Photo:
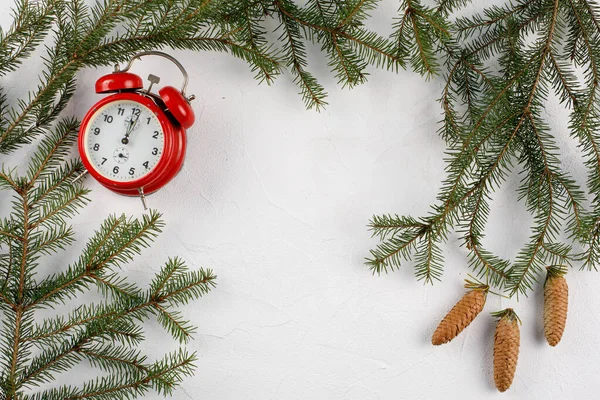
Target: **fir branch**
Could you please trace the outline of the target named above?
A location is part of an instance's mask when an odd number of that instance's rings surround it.
[[[597,223],[600,219],[596,213],[588,217],[587,223],[593,226],[585,239],[585,243],[588,249],[581,254],[579,254],[577,258],[582,262],[581,269],[593,270],[597,271],[600,263],[600,223]]]
[[[402,261],[410,259],[412,253],[416,248],[419,242],[427,233],[431,229],[431,225],[427,224],[412,226],[408,225],[405,227],[399,228],[397,232],[377,246],[377,248],[371,251],[371,257],[365,261],[374,274],[377,273],[392,271],[397,268],[399,268]],[[375,217],[371,224],[371,229],[381,229],[376,227],[377,221],[377,217]]]
[[[359,29],[349,33],[341,28],[337,29],[319,25],[303,19],[301,11],[296,16],[289,10],[282,6],[281,2],[275,1],[276,6],[283,16],[309,29],[324,32],[334,36],[337,36],[347,40],[351,43],[352,47],[356,49],[358,54],[369,63],[379,67],[386,67],[387,69],[396,70],[400,67],[404,67],[404,61],[393,53],[393,43],[386,40],[375,33],[365,30]]]
[[[78,209],[82,207],[89,202],[87,195],[90,191],[84,188],[82,184],[75,184],[65,189],[62,197],[49,199],[41,206],[33,209],[31,221],[29,224],[29,229],[34,229],[44,224],[61,224],[65,222],[65,218],[71,218],[76,213]]]
[[[47,197],[60,196],[67,192],[71,186],[75,183],[75,181],[85,170],[83,164],[79,161],[68,162],[61,165],[52,172],[53,173],[48,174],[35,185],[31,194],[30,206],[34,208],[44,201]]]
[[[67,371],[80,361],[80,357],[77,353],[78,348],[89,340],[87,334],[81,334],[79,337],[52,347],[48,347],[39,355],[33,358],[29,367],[23,371],[22,377],[15,386],[19,388],[36,386],[54,380],[54,374]]]
[[[32,249],[31,254],[34,255],[38,253],[42,253],[48,255],[50,255],[64,249],[74,241],[74,233],[71,227],[64,224],[49,228],[45,231],[34,232],[31,237],[32,245]]]
[[[485,10],[485,17],[478,15],[476,15],[471,18],[459,18],[456,23],[457,27],[456,31],[460,35],[467,36],[474,33],[476,31],[489,30],[497,25],[505,22],[516,14],[522,13],[537,0],[527,0],[525,1],[518,1],[516,5],[512,4],[508,4],[503,6],[493,6]]]
[[[324,99],[326,95],[324,89],[312,75],[306,71],[306,54],[305,47],[301,39],[301,35],[299,21],[293,15],[293,13],[299,13],[292,2],[285,2],[285,6],[281,1],[275,1],[275,4],[281,12],[281,23],[280,28],[282,32],[280,39],[285,42],[283,50],[286,55],[287,60],[287,64],[291,69],[296,81],[301,88],[301,93],[305,103],[309,107],[313,106],[318,110],[326,104]]]
[[[32,155],[29,164],[28,173],[29,187],[33,187],[37,179],[47,170],[63,163],[66,157],[70,156],[72,146],[76,139],[76,134],[79,128],[79,122],[74,119],[66,119],[59,122],[55,127],[53,133],[45,137],[38,146],[38,150]]]
[[[0,188],[4,187],[7,188],[13,189],[14,191],[19,192],[22,190],[11,175],[11,173],[4,170],[4,166],[0,171]]]
[[[72,313],[66,323],[62,318],[47,320],[37,327],[26,341],[40,341],[57,335],[61,335],[83,326],[101,321],[113,323],[120,321],[124,318],[143,319],[147,318],[149,312],[154,305],[167,306],[176,305],[170,300],[179,298],[184,293],[188,295],[196,293],[201,296],[207,293],[211,288],[215,287],[216,276],[209,270],[202,270],[198,272],[199,276],[193,283],[186,279],[181,283],[181,276],[174,279],[175,283],[164,290],[165,286],[159,284],[160,288],[157,292],[156,282],[168,282],[170,277],[165,278],[175,265],[177,272],[183,274],[188,271],[179,259],[175,259],[168,262],[154,279],[150,289],[150,294],[145,297],[135,296],[125,296],[117,299],[117,303],[86,307],[81,308]]]
[[[41,324],[34,327],[31,335],[23,340],[25,342],[36,342],[45,343],[48,339],[53,341],[59,336],[63,337],[75,330],[86,326],[93,323],[107,326],[107,332],[113,332],[113,325],[118,324],[131,319],[139,320],[143,320],[147,318],[149,314],[149,310],[152,305],[152,300],[142,300],[134,298],[120,298],[117,303],[109,303],[98,305],[83,306],[74,311],[66,320],[61,317],[47,319]]]
[[[24,397],[24,399],[31,400],[61,399],[66,400],[120,398],[135,398],[145,393],[151,388],[162,394],[167,395],[171,393],[173,388],[179,381],[179,377],[190,375],[196,360],[195,354],[190,355],[184,352],[170,354],[164,359],[153,364],[145,372],[131,373],[127,375],[111,375],[87,382],[82,388],[75,388],[66,386],[41,392],[33,396]]]
[[[142,221],[132,220],[127,221],[124,216],[118,219],[114,217],[107,219],[102,228],[95,237],[91,239],[80,260],[65,273],[52,276],[44,280],[37,288],[37,295],[27,304],[27,308],[50,302],[62,301],[87,287],[87,285],[94,276],[103,272],[103,269],[116,267],[125,262],[132,260],[133,256],[149,245],[150,241],[159,233],[162,225],[159,213],[153,211],[148,215],[144,215]]]
[[[107,346],[99,344],[81,347],[76,352],[82,356],[86,357],[92,366],[97,367],[105,371],[116,374],[126,374],[133,370],[134,371],[142,370],[146,371],[150,368],[145,363],[147,357],[143,356],[139,350],[134,349],[130,349],[112,345]]]
[[[104,296],[108,298],[109,294],[116,296],[132,297],[135,298],[139,296],[141,292],[139,288],[135,284],[127,282],[126,278],[122,277],[115,273],[109,275],[104,277],[94,273],[93,272],[90,276],[95,282]]]
[[[514,295],[527,294],[547,263],[569,264],[577,260],[592,270],[600,259],[597,200],[600,196],[600,147],[596,132],[600,119],[597,104],[600,31],[594,3],[581,0],[523,0],[486,8],[483,12],[457,19],[451,30],[452,37],[441,43],[448,68],[441,100],[444,118],[440,133],[448,141],[449,155],[446,180],[431,214],[424,219],[434,234],[433,239],[444,241],[449,230],[454,228],[463,233],[464,244],[469,251],[469,264],[479,278]],[[514,263],[503,259],[482,248],[481,244],[489,211],[488,199],[506,178],[516,159],[525,167],[525,176],[519,189],[519,199],[524,200],[534,219],[530,240],[520,251]],[[553,132],[543,121],[542,112],[550,87],[557,93],[562,104],[571,111],[570,132],[580,141],[588,169],[588,190],[593,197],[591,213],[585,209],[585,194],[568,174],[562,171]],[[407,259],[426,265],[428,249],[414,253],[416,243],[429,243],[424,230],[419,234],[393,222],[411,222],[410,216],[401,221],[386,220],[386,216],[372,219],[372,228],[382,241],[367,263],[371,269],[386,261],[385,269],[394,269]],[[410,34],[410,3],[407,8],[401,8],[402,18],[397,28],[402,40]],[[583,253],[573,256],[571,245],[556,240],[562,232],[586,247]],[[464,7],[463,1],[442,2],[436,11],[449,17],[449,10]],[[579,66],[585,70],[583,77],[574,73]],[[427,268],[421,267],[420,272],[427,273]]]
[[[421,74],[430,77],[438,72],[439,65],[434,50],[450,37],[449,26],[445,18],[434,9],[422,6],[418,0],[404,0],[401,5],[401,10],[404,10],[401,19],[395,25],[397,31],[393,34],[396,44],[396,53],[403,59],[409,58],[414,70]]]
[[[40,3],[35,3],[25,0],[20,0],[16,5],[16,10],[13,12],[15,17],[12,25],[6,33],[0,31],[0,76],[4,75],[9,72],[15,71],[26,57],[42,42],[44,38],[50,31],[54,19],[55,11],[60,2],[57,0],[46,0]]]
[[[182,343],[187,343],[190,339],[195,330],[195,328],[181,318],[180,313],[169,311],[159,304],[157,303],[152,305],[157,315],[159,323],[177,340]]]
[[[422,280],[426,283],[431,283],[435,280],[439,281],[442,275],[443,267],[443,257],[437,241],[432,232],[428,232],[417,248],[417,254],[415,257],[415,274],[418,280]]]

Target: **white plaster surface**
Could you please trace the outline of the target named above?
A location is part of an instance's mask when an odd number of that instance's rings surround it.
[[[461,285],[468,271],[466,252],[455,234],[444,247],[446,267],[442,282],[430,287],[414,280],[411,262],[387,276],[372,276],[362,261],[377,241],[370,238],[366,225],[372,214],[395,213],[418,216],[427,213],[444,176],[444,143],[436,133],[441,115],[438,100],[442,85],[441,77],[428,82],[412,72],[394,73],[372,69],[368,84],[350,91],[339,88],[316,49],[311,49],[310,65],[329,91],[329,106],[321,113],[305,110],[289,75],[281,76],[273,86],[257,85],[245,63],[224,54],[171,51],[190,71],[189,92],[197,95],[194,105],[199,121],[188,132],[189,144],[185,167],[172,183],[147,201],[162,212],[167,225],[162,236],[124,271],[143,285],[169,256],[180,255],[193,267],[212,267],[218,275],[218,287],[205,298],[184,308],[184,314],[200,328],[188,348],[199,353],[198,370],[174,393],[174,399],[241,400],[360,400],[436,399],[597,399],[600,395],[599,274],[574,270],[569,276],[570,308],[567,330],[559,346],[551,349],[543,339],[541,287],[521,302],[490,296],[484,313],[451,344],[433,348],[429,340],[438,321],[463,293]],[[520,178],[514,173],[496,194],[486,245],[503,257],[513,258],[528,236],[529,216],[514,194]],[[493,318],[486,313],[509,306],[515,307],[523,321],[521,353],[513,387],[502,395],[494,389],[492,373]],[[89,178],[92,203],[73,221],[79,240],[75,248],[47,260],[41,273],[59,270],[76,257],[78,250],[109,213],[142,214],[140,200],[113,195]],[[80,117],[101,97],[92,90],[95,80],[110,69],[86,70],[79,75],[77,93],[66,114]],[[41,63],[33,58],[24,69],[0,80],[11,99],[26,94]],[[154,358],[177,347],[153,321],[147,324],[147,340],[143,346]],[[180,78],[169,63],[149,58],[135,64],[136,72],[158,74],[164,83],[179,85]],[[567,118],[553,102],[547,111],[555,134],[566,138]],[[572,142],[565,139],[564,162],[583,181],[583,169]],[[376,25],[388,27],[397,2],[386,0],[375,16]],[[10,0],[0,0],[0,24],[6,25]],[[84,366],[64,379],[74,381],[92,372]],[[23,153],[3,160],[18,165]]]

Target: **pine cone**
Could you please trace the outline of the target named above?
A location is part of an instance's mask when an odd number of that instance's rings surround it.
[[[548,275],[545,283],[544,292],[544,332],[548,343],[552,346],[556,346],[560,341],[563,334],[567,317],[568,303],[568,287],[567,282],[564,276],[564,272],[550,267],[548,270]]]
[[[464,295],[460,301],[455,305],[439,324],[432,337],[432,345],[440,345],[449,342],[459,334],[462,330],[468,326],[483,309],[485,302],[488,288],[485,284],[480,286],[470,286],[472,289]]]
[[[520,340],[520,330],[518,324],[518,317],[510,308],[495,314],[501,317],[497,324],[494,341],[494,379],[496,387],[500,392],[506,391],[512,384],[518,360]]]

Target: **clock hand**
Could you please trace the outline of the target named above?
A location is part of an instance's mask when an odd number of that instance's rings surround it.
[[[124,136],[121,141],[122,144],[127,145],[129,142],[129,138],[131,131],[131,120],[129,124],[129,125],[126,129],[126,131]]]
[[[133,128],[139,119],[139,114],[138,114],[136,119],[135,120],[133,119],[135,108],[132,112],[131,119],[130,117],[129,125],[126,129],[125,135],[121,141],[124,145],[129,143],[129,137],[131,134],[133,130]]]

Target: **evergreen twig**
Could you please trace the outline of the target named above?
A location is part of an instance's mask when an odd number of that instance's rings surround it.
[[[431,283],[431,275],[421,262],[431,254],[427,247],[415,245],[415,241],[428,241],[443,242],[451,228],[459,232],[469,253],[469,264],[478,278],[513,295],[526,294],[540,277],[545,265],[581,263],[582,268],[596,269],[600,258],[600,212],[598,206],[600,195],[600,144],[596,133],[599,126],[598,99],[600,30],[598,2],[590,0],[520,0],[486,8],[483,12],[452,20],[453,13],[464,8],[466,0],[439,1],[434,11],[449,24],[449,37],[430,37],[427,43],[432,47],[438,42],[438,56],[446,64],[445,85],[441,99],[444,118],[440,133],[448,143],[449,153],[447,176],[431,215],[418,219],[407,217],[374,217],[370,224],[373,233],[383,239],[366,262],[375,273],[399,268],[401,262],[414,258],[417,277]],[[502,259],[482,247],[492,192],[500,187],[507,177],[519,165],[524,174],[517,197],[525,203],[534,220],[531,237],[512,261]],[[561,134],[552,130],[544,120],[544,109],[552,90],[571,115],[570,134],[579,141],[589,171],[587,190],[582,189],[561,165],[560,152],[554,137]],[[399,29],[407,36],[405,16],[412,11],[412,2],[408,2]],[[581,254],[574,254],[573,244],[585,248]],[[418,222],[422,227],[408,226],[405,221]],[[587,196],[592,199],[590,208],[585,205]],[[574,72],[579,68],[584,71],[580,76]],[[421,61],[421,71],[428,66]],[[441,265],[435,277],[441,276]]]

